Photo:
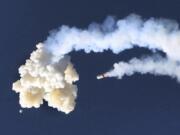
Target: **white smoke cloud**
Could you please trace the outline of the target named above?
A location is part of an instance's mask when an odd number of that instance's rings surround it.
[[[127,49],[131,49],[135,46],[148,48],[153,51],[158,50],[163,52],[166,54],[166,58],[156,57],[152,56],[145,59],[132,59],[129,63],[122,62],[115,64],[113,69],[97,78],[101,79],[104,77],[117,77],[120,79],[125,75],[132,75],[136,72],[143,74],[148,73],[159,75],[168,75],[180,81],[180,69],[179,65],[180,59],[180,33],[178,24],[174,21],[163,19],[159,19],[151,18],[147,20],[143,20],[140,16],[135,15],[131,15],[123,19],[117,21],[112,17],[107,18],[102,25],[96,24],[90,24],[88,28],[84,30],[73,27],[63,26],[52,32],[45,42],[37,45],[37,50],[33,52],[24,65],[19,68],[20,79],[13,84],[13,89],[20,94],[20,103],[22,107],[30,108],[34,107],[38,108],[42,104],[44,100],[48,102],[48,105],[66,113],[71,112],[74,108],[77,95],[77,87],[74,83],[79,79],[78,75],[72,64],[68,55],[69,52],[83,50],[87,53],[92,52],[102,52],[106,50],[110,50],[116,54],[121,52]]]
[[[19,68],[20,78],[21,76],[20,80],[16,81],[13,85],[13,90],[20,94],[19,96],[20,100],[19,102],[22,108],[29,108],[33,107],[38,108],[42,103],[43,105],[43,100],[47,101],[49,106],[56,108],[60,111],[67,113],[71,112],[74,109],[76,96],[77,96],[77,86],[72,84],[79,79],[78,75],[73,67],[72,63],[70,62],[70,58],[69,56],[65,56],[62,58],[56,63],[52,63],[52,54],[46,51],[43,44],[38,44],[37,46],[37,50],[32,53],[30,59],[26,60],[26,63]]]

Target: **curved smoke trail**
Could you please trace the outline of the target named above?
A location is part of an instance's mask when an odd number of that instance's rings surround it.
[[[180,81],[180,32],[178,28],[179,27],[177,23],[173,21],[165,19],[159,19],[151,18],[147,20],[143,20],[140,16],[135,15],[131,15],[123,19],[117,21],[112,17],[107,18],[102,25],[94,24],[89,25],[88,29],[84,30],[73,27],[63,26],[52,32],[45,42],[37,45],[37,49],[31,54],[30,59],[26,60],[26,63],[19,68],[20,78],[21,79],[13,83],[13,89],[20,94],[20,103],[22,107],[30,108],[34,107],[38,108],[43,102],[43,99],[47,101],[49,106],[56,108],[60,111],[67,113],[71,112],[75,106],[75,100],[77,96],[77,86],[73,83],[80,79],[70,60],[68,53],[72,51],[84,50],[87,53],[92,52],[102,52],[106,50],[110,50],[116,54],[121,52],[127,49],[131,49],[135,46],[144,47],[153,51],[156,50],[160,50],[166,54],[166,58],[158,57],[154,57],[154,56],[142,59],[138,59],[134,58],[127,63],[121,62],[114,64],[114,68],[108,72],[97,77],[99,79],[106,77],[116,77],[120,79],[125,75],[132,75],[136,72],[143,74],[149,73],[157,75],[168,75]]]

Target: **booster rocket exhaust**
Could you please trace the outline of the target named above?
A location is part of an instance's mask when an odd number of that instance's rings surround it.
[[[65,112],[67,114],[74,110],[76,104],[77,92],[78,88],[75,82],[79,80],[79,76],[72,63],[68,54],[73,51],[78,51],[82,50],[86,53],[94,52],[95,53],[103,53],[104,51],[111,50],[116,55],[128,49],[132,49],[135,47],[146,48],[152,51],[152,56],[132,59],[128,62],[116,62],[111,70],[102,74],[95,76],[98,80],[109,77],[117,77],[117,79],[121,79],[125,75],[130,76],[136,73],[144,74],[149,73],[156,75],[167,75],[175,79],[180,83],[180,33],[179,24],[174,21],[166,19],[155,19],[157,18],[143,19],[137,15],[133,14],[123,19],[116,20],[112,17],[107,18],[102,25],[91,23],[87,29],[79,29],[75,27],[71,27],[64,25],[52,32],[44,42],[38,44],[36,50],[32,52],[29,59],[27,59],[24,65],[19,68],[20,79],[13,83],[12,88],[15,92],[19,93],[19,102],[22,108],[33,108],[31,107],[39,108],[46,100],[49,106],[55,108],[59,111]],[[155,56],[154,49],[165,53],[165,57]],[[106,59],[102,62],[108,61]]]

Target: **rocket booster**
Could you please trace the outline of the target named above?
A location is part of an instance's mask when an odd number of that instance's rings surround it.
[[[101,79],[108,77],[106,74],[99,74],[101,75],[97,75],[97,78],[98,80]]]

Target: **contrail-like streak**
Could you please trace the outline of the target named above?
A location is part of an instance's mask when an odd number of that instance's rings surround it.
[[[91,51],[96,52],[102,52],[106,50],[110,50],[116,54],[126,49],[130,49],[136,46],[143,47],[147,48],[151,50],[158,50],[162,51],[168,55],[166,56],[172,58],[170,59],[180,60],[180,32],[178,28],[178,24],[176,22],[165,19],[159,19],[151,18],[147,20],[143,20],[140,16],[135,15],[131,15],[123,19],[115,21],[112,17],[108,17],[103,24],[98,26],[96,25],[90,25],[90,29],[83,30],[73,27],[64,26],[60,27],[57,31],[52,32],[45,42],[45,46],[52,52],[54,56],[62,56],[74,50],[76,51],[83,50],[87,53]]]
[[[97,76],[97,79],[101,79],[105,77],[116,77],[120,79],[125,75],[132,75],[137,72],[143,74],[150,73],[156,75],[167,75],[180,81],[180,32],[178,24],[174,21],[163,19],[159,19],[151,18],[147,20],[142,19],[139,15],[131,15],[127,17],[116,21],[113,17],[108,17],[102,25],[96,24],[90,24],[87,29],[79,29],[75,27],[62,26],[58,29],[52,32],[45,42],[37,44],[37,49],[31,54],[30,59],[26,60],[26,63],[19,68],[20,78],[21,79],[13,83],[13,90],[20,94],[20,103],[22,107],[27,108],[35,107],[38,108],[43,102],[43,100],[47,101],[49,106],[53,107],[63,112],[68,113],[75,109],[75,100],[77,96],[77,86],[73,83],[79,80],[79,76],[73,66],[68,55],[72,51],[84,50],[86,54],[92,51],[97,53],[106,51],[110,49],[113,53],[117,54],[127,49],[131,49],[135,46],[147,48],[153,51],[159,50],[166,54],[165,58],[154,56],[150,56],[147,58],[138,59],[134,58],[127,63],[123,62],[115,63],[113,69],[104,74]]]
[[[113,69],[108,72],[105,73],[103,78],[108,77],[116,77],[121,80],[124,75],[130,76],[134,74],[134,73],[147,74],[147,73],[155,75],[161,75],[170,76],[173,78],[177,79],[178,82],[180,82],[180,63],[172,60],[163,58],[159,56],[153,56],[155,57],[151,57],[140,59],[134,58],[132,59],[128,62],[123,62],[115,63],[113,67]]]

